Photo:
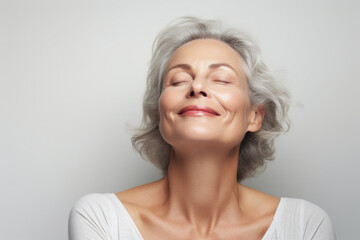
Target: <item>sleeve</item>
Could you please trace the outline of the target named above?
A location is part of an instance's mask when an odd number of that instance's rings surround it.
[[[100,194],[92,194],[84,197],[79,200],[73,207],[70,212],[68,224],[68,228],[69,240],[108,240],[112,239],[111,235],[110,235],[108,219],[109,217],[104,210],[104,199],[101,198]]]
[[[336,234],[329,216],[328,215],[325,211],[316,205],[308,202],[306,202],[304,215],[306,216],[305,235],[304,239],[319,240],[335,240],[336,238]]]

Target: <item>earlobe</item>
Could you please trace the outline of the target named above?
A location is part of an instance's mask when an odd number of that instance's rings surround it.
[[[249,121],[248,129],[246,129],[250,132],[256,132],[260,130],[262,125],[263,120],[265,115],[265,105],[261,105],[253,108],[252,113],[251,119]]]

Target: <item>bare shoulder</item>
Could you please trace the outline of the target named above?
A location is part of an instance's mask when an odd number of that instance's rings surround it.
[[[165,187],[164,178],[160,179],[160,180],[146,184],[135,187],[115,194],[116,196],[124,206],[131,217],[135,223],[135,224],[141,233],[144,233],[144,228],[145,230],[147,225],[148,227],[150,222],[157,218],[155,213],[157,209],[161,206],[164,201],[165,197],[165,193],[164,191]]]
[[[275,213],[278,207],[280,200],[280,198],[265,193],[248,187],[241,184],[239,184],[239,190],[242,196],[240,200],[241,201],[243,206],[246,206],[246,210],[247,209],[257,210],[255,211],[251,211],[261,216],[273,216]]]
[[[145,208],[150,207],[157,204],[160,200],[161,203],[164,193],[163,191],[164,187],[164,183],[163,179],[160,179],[160,180],[135,187],[115,194],[117,197],[124,205]]]

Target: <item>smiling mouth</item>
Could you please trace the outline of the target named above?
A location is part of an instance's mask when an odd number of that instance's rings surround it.
[[[214,110],[206,106],[196,105],[190,105],[180,110],[178,114],[181,116],[218,116],[221,115]]]

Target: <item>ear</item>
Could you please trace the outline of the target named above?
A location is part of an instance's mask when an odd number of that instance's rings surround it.
[[[248,125],[247,131],[251,132],[255,132],[260,130],[262,125],[263,120],[265,115],[265,105],[261,105],[259,106],[253,106],[251,111],[249,120]]]

